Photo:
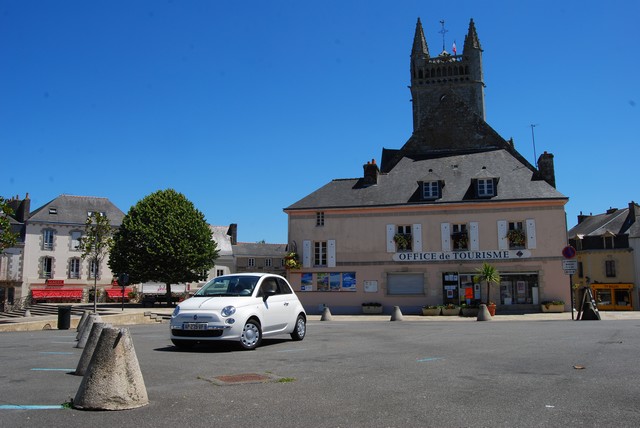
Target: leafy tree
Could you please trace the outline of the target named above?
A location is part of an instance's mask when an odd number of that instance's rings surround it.
[[[483,281],[487,283],[487,296],[486,303],[489,304],[490,302],[490,289],[491,283],[500,284],[500,274],[498,270],[494,266],[490,264],[485,262],[481,267],[476,269],[477,275],[474,277],[476,281],[482,282]]]
[[[166,284],[167,305],[171,303],[171,284],[188,282],[206,279],[208,270],[212,268],[218,255],[217,245],[212,239],[212,233],[202,213],[182,194],[172,189],[167,189],[150,194],[133,206],[125,216],[120,228],[115,234],[113,247],[110,255],[109,266],[114,273],[128,273],[130,283],[138,283],[152,281]]]
[[[100,265],[109,252],[113,243],[113,229],[107,216],[99,212],[93,212],[87,219],[85,223],[85,232],[83,237],[81,238],[79,248],[82,252],[81,258],[85,259],[89,259],[94,265],[95,272],[93,272],[94,280],[93,296],[94,302],[94,314],[97,310],[97,279]]]
[[[0,197],[0,252],[7,248],[13,247],[16,243],[17,238],[17,234],[13,233],[11,229],[11,224],[10,220],[8,216],[13,214],[13,210],[9,205],[4,198]]]

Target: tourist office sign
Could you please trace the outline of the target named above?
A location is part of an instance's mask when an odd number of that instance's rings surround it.
[[[393,255],[393,260],[400,262],[434,262],[462,261],[477,260],[486,261],[503,260],[530,258],[532,253],[528,250],[490,250],[488,251],[461,251],[439,252],[398,252]]]

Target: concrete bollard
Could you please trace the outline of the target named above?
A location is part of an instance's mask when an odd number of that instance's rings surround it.
[[[92,312],[88,310],[84,310],[82,314],[81,318],[77,326],[76,331],[79,332],[82,328],[82,327],[90,313]],[[78,333],[78,336],[75,338],[78,339],[79,335]]]
[[[97,322],[102,322],[100,315],[91,313],[87,318],[80,333],[77,344],[74,346],[77,348],[84,348],[90,335],[93,324]]]
[[[329,308],[325,306],[323,310],[323,312],[320,321],[331,321],[332,319],[332,315]]]
[[[88,367],[73,401],[73,408],[84,410],[123,410],[137,408],[149,404],[148,396],[131,337],[128,329],[124,328],[120,329],[105,327],[102,331]]]
[[[492,316],[491,316],[486,304],[481,304],[479,308],[477,317],[477,321],[490,321],[492,320]]]
[[[26,309],[24,315],[24,317],[30,317],[32,316],[31,313],[30,309]]]
[[[403,315],[401,311],[399,306],[394,306],[390,320],[391,321],[403,321]]]
[[[100,322],[95,322],[92,327],[88,338],[75,371],[73,374],[75,375],[82,376],[86,373],[86,371],[99,339],[103,328],[112,328],[111,324]]]

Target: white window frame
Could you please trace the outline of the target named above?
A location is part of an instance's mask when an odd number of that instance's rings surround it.
[[[266,258],[265,261],[265,267],[272,267],[273,263],[272,264],[272,259],[270,258]]]
[[[81,277],[81,262],[80,258],[71,258],[69,261],[69,272],[68,277],[71,279],[80,279]]]
[[[318,211],[320,212],[316,212],[316,225],[317,227],[321,227],[325,225],[325,213],[322,211]]]
[[[481,179],[477,179],[477,195],[480,197],[488,197],[495,196],[495,182],[493,178],[484,179],[480,178]]]
[[[79,249],[82,237],[82,232],[80,231],[71,231],[70,234],[70,250],[73,251],[79,251]],[[77,236],[77,239],[74,239],[74,236]]]
[[[461,251],[465,251],[469,250],[470,246],[470,238],[469,227],[466,223],[459,224],[451,224],[451,242],[452,246],[456,246],[455,245],[454,235],[465,233],[467,238],[467,243],[466,247],[462,248],[453,248],[454,250]]]
[[[254,267],[256,266],[256,262],[255,258],[251,257],[249,257],[247,263],[248,267]]]
[[[99,266],[96,260],[92,258],[89,262],[89,273],[88,278],[91,279],[99,279],[100,277]]]
[[[44,229],[42,232],[42,236],[43,240],[42,247],[43,250],[53,250],[54,244],[54,239],[55,233],[53,229]]]
[[[437,181],[427,181],[422,184],[422,191],[423,199],[436,199],[440,198],[440,183]]]
[[[47,279],[53,278],[53,264],[54,260],[52,257],[46,256],[42,258],[41,267],[41,277]]]
[[[328,248],[327,241],[314,241],[314,247],[313,256],[314,266],[322,267],[327,266],[327,262],[328,254],[327,250]]]

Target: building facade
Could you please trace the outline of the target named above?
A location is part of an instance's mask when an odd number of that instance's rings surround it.
[[[52,300],[59,299],[80,301],[88,298],[89,291],[95,284],[102,289],[111,289],[114,277],[108,266],[108,254],[97,267],[91,260],[83,259],[79,247],[85,228],[85,223],[90,213],[98,212],[107,216],[114,230],[120,226],[125,214],[106,198],[82,196],[61,195],[31,213],[25,224],[25,233],[23,263],[21,295],[26,296],[30,290],[35,300]]]
[[[633,201],[624,209],[611,208],[604,213],[593,215],[578,215],[578,224],[569,230],[569,242],[577,250],[578,269],[574,278],[576,288],[587,287],[591,289],[600,310],[638,310],[640,297],[636,287],[640,274],[638,270],[640,263],[638,252],[640,248],[640,206]]]
[[[535,168],[517,152],[512,141],[503,140],[485,121],[481,45],[472,19],[461,56],[444,51],[435,57],[430,57],[422,25],[417,21],[410,63],[414,126],[412,137],[399,149],[383,149],[379,167],[375,159],[364,164],[362,177],[347,179],[336,179],[283,210],[288,214],[289,249],[298,253],[302,268],[289,270],[288,276],[308,311],[319,311],[326,305],[335,313],[357,313],[365,302],[381,303],[388,313],[397,305],[406,313],[419,313],[423,305],[474,303],[486,299],[485,286],[474,280],[478,269],[485,261],[495,266],[501,274],[501,285],[493,288],[490,298],[503,311],[538,311],[540,303],[547,300],[569,301],[570,287],[562,269],[561,252],[566,243],[565,196],[556,190],[553,155],[544,152]]]

